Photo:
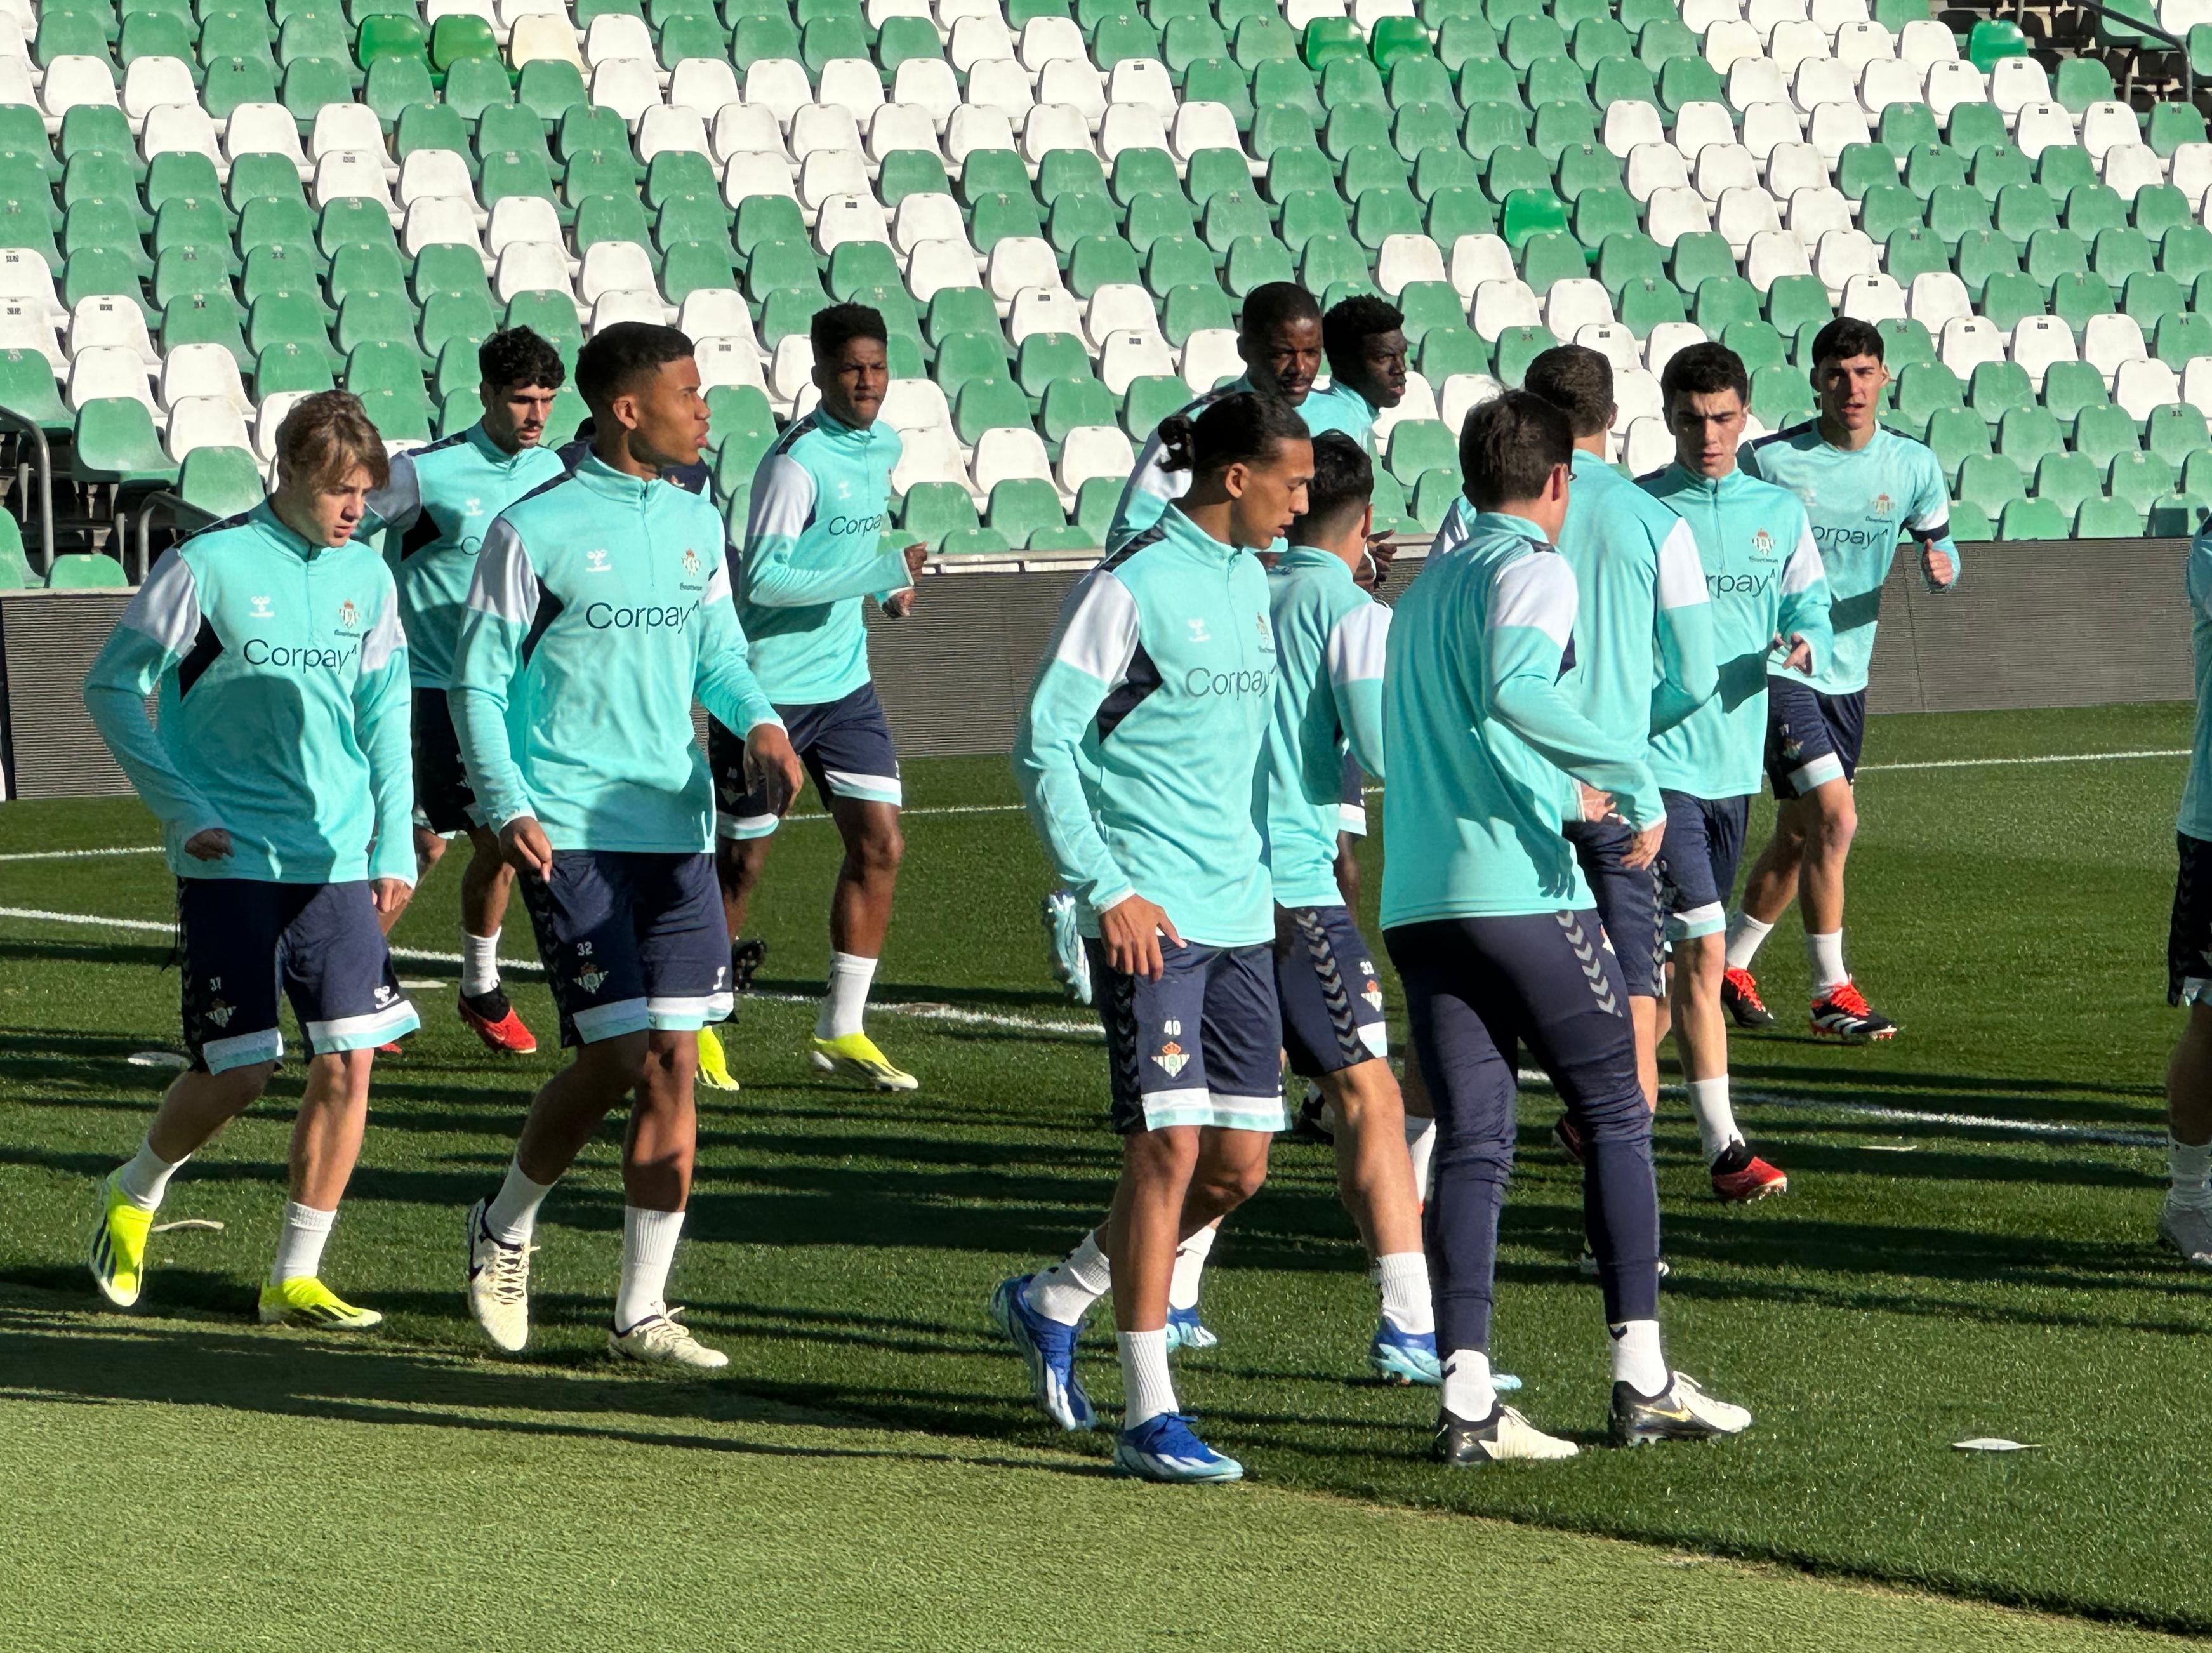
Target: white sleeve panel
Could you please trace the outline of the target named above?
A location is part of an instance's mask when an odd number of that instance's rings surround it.
[[[161,555],[120,617],[119,623],[149,637],[169,654],[181,657],[190,649],[200,627],[201,611],[198,599],[196,576],[176,548]]]
[[[756,478],[745,530],[747,544],[764,537],[795,542],[808,523],[816,501],[816,486],[811,474],[787,453],[775,455],[762,466]]]
[[[1538,629],[1564,650],[1571,637],[1578,611],[1578,594],[1573,572],[1555,553],[1540,552],[1520,557],[1500,571],[1492,580],[1490,623],[1493,629],[1517,627]]]
[[[539,582],[520,537],[504,514],[494,521],[483,543],[470,588],[467,606],[495,616],[517,626],[526,627],[531,623],[539,600]]]
[[[1658,549],[1656,568],[1658,606],[1662,609],[1676,609],[1707,603],[1710,599],[1702,562],[1693,535],[1686,521],[1676,521]]]
[[[1804,591],[1825,579],[1825,569],[1808,522],[1802,524],[1798,543],[1784,569],[1781,580],[1781,589],[1784,593],[1793,595]]]
[[[1054,658],[1113,689],[1124,682],[1141,635],[1136,600],[1125,585],[1109,572],[1100,570],[1088,575],[1060,639]]]
[[[386,590],[382,608],[376,621],[362,643],[361,670],[365,674],[380,671],[394,653],[406,647],[406,639],[399,617],[396,586]]]
[[[1382,678],[1391,609],[1371,600],[1360,603],[1344,615],[1333,628],[1327,643],[1326,661],[1332,682],[1338,684]]]

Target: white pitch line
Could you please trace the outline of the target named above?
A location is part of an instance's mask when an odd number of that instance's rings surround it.
[[[1096,1022],[1033,1018],[968,1009],[942,1002],[874,1000],[871,1007],[916,1019],[956,1024],[1001,1028],[1025,1032],[1082,1035],[1103,1038]],[[174,923],[31,909],[0,907],[0,918],[174,936]],[[461,964],[460,953],[393,946],[391,957],[400,962]],[[748,995],[768,1002],[807,1006],[820,1002],[817,995],[758,993]],[[501,959],[501,970],[526,974],[544,974],[544,963],[533,959]]]
[[[121,847],[104,848],[75,849],[0,854],[0,863],[89,859],[121,856],[140,856],[162,854],[161,847]]]
[[[2028,766],[2182,757],[2191,756],[2190,749],[2163,749],[2095,753],[1927,761],[1860,765],[1857,773],[1920,771],[1976,767]]]

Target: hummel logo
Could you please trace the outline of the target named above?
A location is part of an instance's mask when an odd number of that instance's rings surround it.
[[[475,518],[483,514],[482,506],[480,498],[471,497],[464,501],[462,515],[470,518]]]
[[[1191,617],[1187,623],[1190,629],[1189,641],[1195,643],[1211,642],[1212,639],[1203,617]]]
[[[595,548],[586,552],[587,572],[595,573],[610,571],[605,549]]]
[[[849,500],[852,489],[849,480],[841,479],[836,485],[837,498],[841,501]]]
[[[251,599],[252,609],[252,618],[273,618],[271,599],[266,596],[253,596]]]

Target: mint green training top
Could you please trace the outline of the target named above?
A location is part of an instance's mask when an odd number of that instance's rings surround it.
[[[2191,837],[2212,842],[2212,525],[2206,526],[2192,538],[2187,555],[2184,581],[2191,614],[2197,706],[2192,752],[2178,820],[2178,831]]]
[[[1711,611],[1695,540],[1684,521],[1593,453],[1575,450],[1569,503],[1557,548],[1576,575],[1579,601],[1572,667],[1567,681],[1585,715],[1617,740],[1644,739],[1680,722],[1714,694],[1717,685]]]
[[[313,884],[417,877],[411,830],[413,794],[407,649],[392,577],[375,548],[357,538],[337,548],[310,544],[280,521],[266,500],[249,512],[210,526],[160,557],[118,620],[85,678],[84,702],[107,745],[162,827],[167,863],[177,877]],[[231,834],[233,854],[213,862],[186,856],[182,846],[200,830],[220,827]],[[159,729],[147,720],[145,697],[158,691]]]
[[[570,471],[507,507],[488,532],[471,589],[451,702],[471,783],[489,823],[497,829],[520,816],[535,816],[554,848],[696,854],[713,843],[714,790],[690,718],[694,696],[730,729],[744,732],[777,718],[753,674],[730,598],[721,520],[710,501],[665,481],[636,478],[588,454]]]
[[[449,687],[467,596],[483,538],[493,519],[515,500],[566,469],[556,451],[541,446],[526,447],[509,455],[491,441],[480,422],[467,430],[392,458],[389,483],[369,496],[374,531],[388,531],[384,548],[398,582],[414,687],[441,690]]]
[[[1746,473],[1785,488],[1796,495],[1808,517],[1831,590],[1831,654],[1812,678],[1814,687],[1828,695],[1852,694],[1866,688],[1881,596],[1901,535],[1945,551],[1953,562],[1953,580],[1945,586],[1922,576],[1930,593],[1949,592],[1962,572],[1962,560],[1948,531],[1949,492],[1941,463],[1926,446],[1879,426],[1867,447],[1854,453],[1833,447],[1820,435],[1816,420],[1764,437],[1740,453],[1738,462]]]
[[[1769,663],[1786,653],[1788,638],[1802,635],[1811,645],[1815,672],[1829,659],[1829,593],[1823,567],[1804,510],[1792,493],[1735,470],[1717,481],[1704,478],[1675,464],[1637,484],[1686,521],[1696,541],[1711,602],[1719,692],[1681,721],[1653,738],[1652,763],[1662,787],[1710,800],[1751,794],[1760,784],[1766,728],[1766,687]]]
[[[1293,545],[1286,550],[1267,580],[1279,672],[1267,738],[1267,853],[1276,905],[1291,909],[1343,904],[1334,868],[1345,781],[1342,757],[1348,750],[1364,772],[1382,777],[1382,699],[1384,654],[1392,611],[1360,590],[1343,559],[1323,549]]]
[[[1385,760],[1383,924],[1588,909],[1592,899],[1561,825],[1578,815],[1571,775],[1613,794],[1623,819],[1639,830],[1661,820],[1662,806],[1641,738],[1614,738],[1584,716],[1563,677],[1580,602],[1573,572],[1534,524],[1513,515],[1478,514],[1464,548],[1430,562],[1397,603],[1389,636],[1383,700]]]
[[[844,424],[820,407],[790,425],[763,457],[754,477],[737,593],[738,620],[751,647],[753,670],[771,702],[778,705],[818,705],[841,699],[871,681],[862,600],[886,597],[911,585],[900,542],[885,542],[891,475],[903,450],[897,432],[880,420],[865,429]]]
[[[1018,729],[1012,764],[1030,815],[1060,878],[1079,898],[1084,933],[1097,934],[1097,915],[1135,893],[1161,907],[1185,941],[1225,948],[1271,943],[1274,933],[1270,880],[1263,862],[1264,754],[1278,662],[1269,621],[1267,578],[1256,556],[1215,540],[1172,506],[1147,530],[1104,561],[1071,592]]]
[[[1316,437],[1325,431],[1335,430],[1348,435],[1371,456],[1374,451],[1373,426],[1381,410],[1351,386],[1333,381],[1329,386],[1311,390],[1298,409],[1311,434]]]

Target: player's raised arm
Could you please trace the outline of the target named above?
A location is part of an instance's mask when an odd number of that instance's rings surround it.
[[[1614,797],[1617,810],[1634,830],[1643,830],[1664,818],[1656,786],[1640,752],[1624,750],[1582,714],[1559,686],[1560,660],[1571,636],[1579,601],[1572,571],[1555,556],[1534,556],[1512,562],[1499,571],[1492,582],[1488,643],[1485,656],[1489,697],[1499,717],[1554,767]]]
[[[421,514],[421,489],[416,469],[409,452],[392,455],[386,485],[371,491],[367,501],[368,520],[363,525],[366,534],[387,533],[403,538],[417,525]],[[386,544],[387,553],[398,550],[397,544]]]
[[[1012,763],[1025,803],[1061,881],[1095,911],[1103,912],[1136,892],[1097,828],[1076,762],[1084,741],[1108,697],[1125,685],[1140,641],[1139,614],[1134,599],[1109,570],[1100,569],[1085,579],[1067,599],[1058,636],[1031,692],[1017,732]]]
[[[541,591],[536,569],[520,537],[502,515],[487,532],[471,583],[459,643],[455,676],[449,695],[465,763],[488,824],[498,830],[510,821],[535,812],[510,744],[507,720],[511,689],[522,654],[524,639],[540,606]]]
[[[1658,548],[1653,645],[1660,677],[1650,700],[1650,731],[1654,736],[1679,724],[1713,696],[1719,684],[1711,607],[1696,541],[1686,523],[1678,523]]]
[[[814,514],[817,495],[812,474],[787,453],[773,454],[757,473],[745,532],[744,588],[747,601],[768,607],[808,606],[895,591],[910,583],[903,548],[879,542],[873,555],[823,564],[804,564],[797,556],[800,537]]]
[[[199,787],[176,766],[161,743],[147,711],[146,701],[164,676],[190,652],[204,625],[195,575],[177,549],[161,556],[119,618],[88,672],[82,690],[84,703],[106,744],[143,801],[184,843],[204,832],[222,830],[224,823]]]
[[[371,880],[393,879],[411,888],[418,875],[412,836],[414,795],[411,728],[411,694],[406,640],[398,618],[397,588],[387,592],[384,606],[362,643],[359,672],[354,691],[357,737],[368,763],[375,834],[368,871]]]

